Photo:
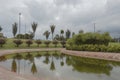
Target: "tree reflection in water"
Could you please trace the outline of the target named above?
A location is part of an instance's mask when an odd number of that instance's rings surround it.
[[[113,71],[113,67],[118,66],[120,66],[120,62],[116,62],[103,60],[95,59],[85,58],[72,56],[63,54],[59,52],[53,51],[53,53],[52,54],[47,51],[43,53],[45,54],[43,55],[40,53],[33,54],[31,53],[25,53],[24,56],[22,54],[18,54],[18,53],[14,55],[13,60],[12,58],[10,69],[11,71],[20,73],[20,72],[22,69],[22,68],[26,69],[24,70],[25,74],[27,71],[32,73],[33,75],[38,73],[39,74],[40,74],[39,69],[40,69],[44,69],[40,67],[42,66],[39,66],[39,61],[43,61],[43,63],[48,64],[43,66],[47,66],[44,68],[47,73],[46,69],[47,71],[48,70],[52,73],[53,70],[54,72],[60,70],[66,70],[66,67],[69,67],[69,69],[73,70],[73,72],[85,73],[89,74],[93,73],[94,74],[104,74],[108,76],[112,75],[111,74],[112,69]],[[0,59],[0,61],[4,61],[3,62],[7,60],[7,57],[5,56],[1,56]],[[20,61],[23,64],[25,64],[20,66]],[[28,63],[28,64],[25,63],[29,62]],[[40,58],[37,57],[42,57]],[[25,59],[23,60],[20,59]],[[63,67],[64,65],[65,67]],[[21,70],[20,69],[21,66]],[[47,69],[45,68],[49,68]],[[45,71],[43,70],[41,70],[43,71]],[[23,61],[25,62],[22,62]]]
[[[31,72],[34,74],[37,73],[37,69],[34,61],[31,68]]]
[[[110,75],[110,71],[111,71],[113,67],[110,65],[108,61],[95,59],[84,58],[80,57],[82,58],[78,57],[72,57],[71,55],[71,59],[69,59],[69,55],[66,59],[66,64],[68,65],[72,65],[73,69],[74,70],[79,72],[94,73],[101,74],[105,74],[109,76]]]
[[[17,70],[17,64],[15,60],[16,59],[13,59],[12,64],[11,71],[16,72]]]
[[[13,59],[17,59],[18,63],[18,68],[15,69],[19,69],[17,71],[19,75],[20,73],[20,61],[23,57],[20,53],[16,53],[14,57],[13,58]]]
[[[54,71],[55,70],[55,66],[53,58],[53,54],[52,57],[52,58],[50,66],[50,70]]]

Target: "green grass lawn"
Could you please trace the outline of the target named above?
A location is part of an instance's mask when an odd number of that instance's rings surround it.
[[[46,48],[46,46],[43,42],[42,40],[42,45],[41,43],[39,47],[37,47],[37,45],[33,39],[33,44],[29,47],[27,46],[26,41],[25,39],[22,39],[23,43],[24,44],[22,44],[18,47],[17,48],[15,43],[13,43],[13,40],[15,39],[9,38],[7,39],[6,40],[6,44],[4,44],[2,48],[1,46],[0,49],[23,49],[36,48]],[[51,48],[55,48],[53,44],[51,42],[49,46]],[[59,48],[63,46],[59,43],[57,46],[57,48]]]

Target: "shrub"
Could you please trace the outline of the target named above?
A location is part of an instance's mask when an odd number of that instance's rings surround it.
[[[90,44],[94,45],[98,44],[96,45],[108,45],[108,44],[112,39],[110,35],[109,36],[109,32],[108,34],[107,32],[102,34],[96,33],[81,33],[77,35],[76,35],[72,38],[68,40],[67,41],[67,42],[69,45],[73,44],[78,45],[88,44],[92,45]]]
[[[15,43],[18,48],[20,44],[21,45],[23,42],[24,41],[17,39],[19,40],[14,40],[13,42]]]
[[[56,48],[58,43],[58,42],[59,41],[55,40],[52,42],[55,46]]]
[[[65,47],[66,41],[61,41],[61,44],[64,49]]]
[[[41,41],[41,40],[36,40],[35,42],[39,48],[39,46],[42,42]]]
[[[27,40],[26,43],[28,46],[29,48],[31,44],[33,44],[32,40]]]
[[[3,47],[3,46],[6,42],[6,40],[2,38],[0,38],[0,46]]]
[[[43,43],[47,46],[45,47],[49,47],[49,44],[52,42],[48,41],[46,41]]]

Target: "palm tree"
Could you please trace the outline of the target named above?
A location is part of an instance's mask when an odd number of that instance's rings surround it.
[[[64,40],[64,35],[63,37],[64,31],[65,30],[61,30],[60,32],[61,36],[60,35],[61,40]]]
[[[0,33],[2,31],[2,27],[0,25]]]
[[[53,39],[53,34],[55,29],[55,25],[52,25],[50,26],[52,35],[52,41]]]
[[[35,36],[35,34],[38,24],[34,22],[33,21],[32,26],[33,33]]]
[[[45,31],[43,35],[47,38],[46,39],[47,41],[50,34],[50,32],[49,31]]]
[[[60,32],[63,37],[64,31],[65,30],[61,30]]]
[[[12,25],[12,31],[14,38],[17,32],[17,28],[18,26],[16,22],[13,24]]]
[[[69,39],[71,35],[71,31],[69,30],[67,30],[66,33],[66,39]]]

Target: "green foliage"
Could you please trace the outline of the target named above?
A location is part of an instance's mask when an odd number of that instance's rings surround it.
[[[39,48],[39,45],[43,42],[40,40],[36,40],[35,42],[38,46]]]
[[[17,32],[17,28],[18,26],[16,22],[12,25],[12,31],[14,38]]]
[[[33,32],[31,32],[32,34],[32,39],[35,35],[35,34],[38,24],[35,22],[34,22],[31,24]]]
[[[2,31],[2,27],[0,25],[0,33]]]
[[[94,44],[101,45],[108,45],[111,40],[112,39],[108,33],[98,34],[100,33],[83,33],[85,34],[81,33],[77,35],[75,35],[72,39],[74,44],[78,45],[87,44],[91,44],[96,45]]]
[[[18,39],[33,39],[34,35],[31,31],[28,35],[28,33],[24,34],[19,34],[15,37]]]
[[[86,51],[94,51],[99,52],[97,51],[101,52],[99,51],[104,52],[120,52],[120,46],[114,45],[108,45],[109,43],[112,39],[109,34],[110,33],[105,33],[101,34],[97,33],[83,33],[85,34],[81,33],[77,35],[76,35],[72,38],[67,40],[67,44],[66,48],[71,50]]]
[[[46,43],[46,47],[49,47],[49,45],[51,42],[47,40],[47,41],[44,42],[45,45]]]
[[[29,48],[31,44],[33,44],[32,40],[27,40],[26,43],[28,46]]]
[[[69,30],[67,30],[66,33],[66,39],[69,39],[71,35],[71,31]]]
[[[35,34],[37,27],[38,24],[34,22],[30,25],[32,25],[32,29],[34,34]]]
[[[0,38],[0,44],[2,48],[3,46],[6,42],[7,41],[3,38]]]
[[[17,40],[12,41],[15,43],[18,48],[19,46],[20,45],[24,42],[23,41],[19,39]]]
[[[49,31],[45,31],[43,35],[47,38],[45,39],[48,40],[50,33]]]
[[[59,41],[55,40],[51,42],[55,45],[56,48],[58,43],[58,42]]]
[[[53,34],[55,29],[55,25],[51,25],[50,27],[52,35],[52,41],[53,39]]]
[[[66,41],[61,41],[61,44],[64,49],[65,47]]]
[[[119,53],[120,51],[120,46],[111,45],[107,46],[103,45],[90,45],[84,44],[86,45],[71,45],[73,46],[68,45],[67,44],[66,49],[72,50],[83,51],[89,51],[102,52],[115,52]]]
[[[62,30],[59,32],[63,35],[64,34],[64,30]]]

